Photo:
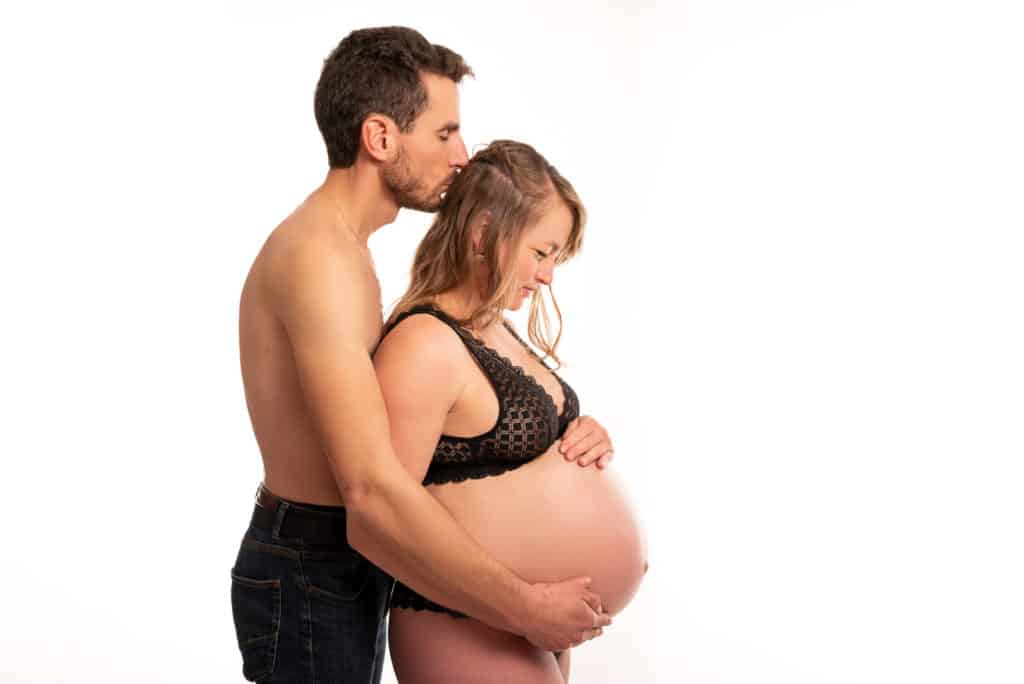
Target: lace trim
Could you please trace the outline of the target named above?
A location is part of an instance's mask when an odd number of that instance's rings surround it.
[[[568,396],[565,390],[567,386],[561,378],[552,370],[543,361],[518,335],[507,321],[503,321],[503,325],[526,350],[529,354],[538,360],[544,368],[550,371],[563,389],[563,404],[561,414],[554,398],[540,382],[523,368],[461,327],[462,332],[480,348],[486,351],[504,363],[506,367],[514,371],[519,377],[523,378],[536,388],[540,390],[548,400],[556,416],[560,420],[565,414],[566,404]],[[444,315],[446,314],[436,309],[432,309]]]
[[[425,485],[456,483],[463,482],[470,479],[477,480],[500,475],[519,468],[536,459],[529,461],[498,463],[476,463],[434,464],[429,467],[423,483]]]
[[[508,321],[504,319],[503,324],[507,331],[523,346],[526,351],[551,373],[563,390],[563,400],[562,411],[558,415],[558,407],[552,395],[532,376],[495,351],[491,350],[496,355],[506,361],[508,365],[519,371],[522,375],[533,381],[534,385],[546,394],[551,404],[554,408],[560,423],[559,438],[569,423],[578,416],[578,399],[572,389],[518,334]],[[571,415],[574,411],[576,415]]]
[[[396,581],[390,603],[391,608],[411,609],[419,612],[426,611],[444,613],[456,619],[467,619],[469,616],[440,605],[420,595],[405,585]]]

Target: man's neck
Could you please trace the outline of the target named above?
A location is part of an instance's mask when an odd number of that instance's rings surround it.
[[[399,208],[377,174],[358,163],[351,167],[342,169],[330,169],[323,183],[313,193],[310,198],[320,204],[333,218],[333,225],[365,247],[370,236],[382,226],[393,222],[397,216]]]

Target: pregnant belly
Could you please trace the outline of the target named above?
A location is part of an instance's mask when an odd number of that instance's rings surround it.
[[[646,540],[636,515],[619,478],[607,468],[600,470],[592,466],[584,468],[566,461],[557,451],[552,450],[528,464],[497,476],[429,487],[430,491],[477,542],[500,562],[525,580],[532,582],[554,582],[580,576],[592,577],[592,590],[600,596],[606,611],[614,615],[622,610],[635,594],[646,569]]]

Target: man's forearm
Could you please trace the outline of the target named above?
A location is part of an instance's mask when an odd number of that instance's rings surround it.
[[[346,493],[349,540],[353,547],[375,564],[413,589],[433,601],[471,616],[496,628],[523,634],[529,585],[499,563],[475,542],[442,505],[406,473],[383,468],[375,483],[366,487],[359,493]]]

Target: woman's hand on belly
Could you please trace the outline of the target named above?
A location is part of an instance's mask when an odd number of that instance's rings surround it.
[[[575,462],[582,467],[595,463],[598,469],[603,469],[611,460],[613,456],[613,450],[609,435],[603,426],[590,416],[580,416],[569,424],[561,440],[560,451],[568,462]]]

